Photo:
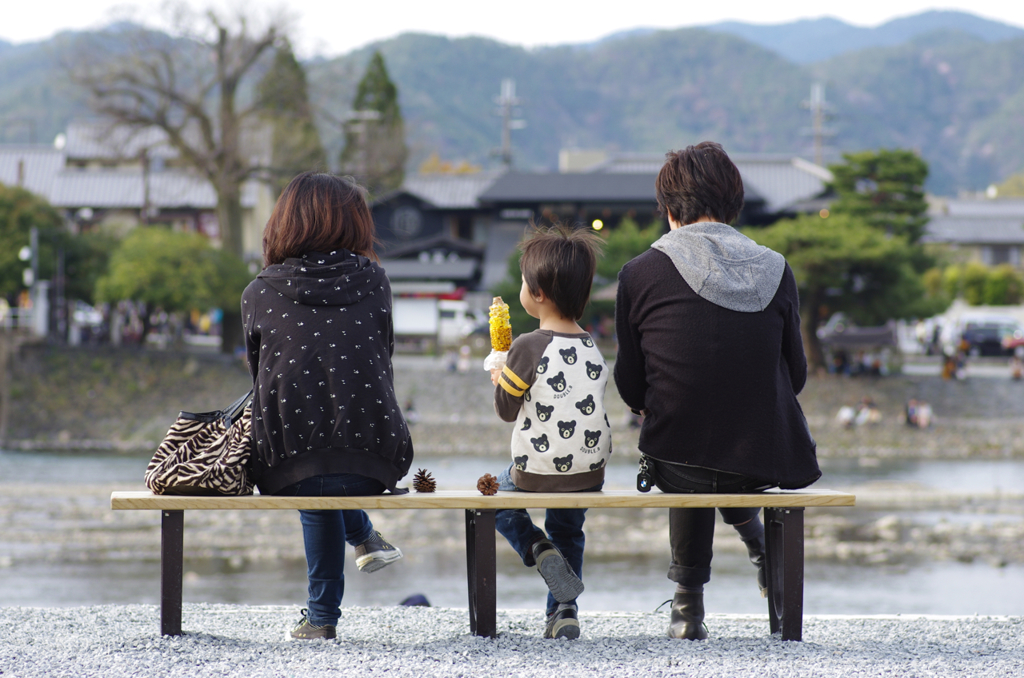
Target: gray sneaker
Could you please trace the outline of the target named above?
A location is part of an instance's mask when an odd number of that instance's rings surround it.
[[[290,633],[292,639],[310,640],[317,639],[332,639],[336,638],[336,627],[332,625],[316,625],[309,622],[307,609],[301,609],[302,619],[296,627]]]
[[[375,532],[369,539],[355,547],[355,560],[360,571],[367,572],[374,572],[402,558],[403,554],[398,548],[387,542],[379,532]]]
[[[557,639],[564,638],[572,640],[577,639],[580,634],[580,628],[577,615],[577,607],[574,605],[566,604],[559,606],[557,610],[548,616],[547,622],[543,637],[546,639]]]
[[[532,552],[539,572],[544,579],[553,597],[560,603],[568,603],[574,601],[584,590],[583,582],[578,578],[557,548],[548,539],[541,539],[532,546]]]

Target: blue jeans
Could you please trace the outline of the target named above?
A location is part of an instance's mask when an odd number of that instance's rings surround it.
[[[531,546],[540,539],[549,539],[559,551],[577,576],[582,580],[582,570],[585,541],[583,526],[587,509],[546,509],[544,532],[536,527],[525,509],[500,509],[495,512],[496,529],[509,543],[520,556],[527,567],[535,567]],[[499,487],[500,491],[519,491],[510,477],[511,465],[498,475]],[[546,603],[546,611],[549,615],[555,611],[559,604],[549,592]],[[603,484],[585,491],[599,491]]]
[[[672,559],[668,574],[669,579],[688,588],[699,589],[710,580],[715,518],[715,508],[671,508],[669,512],[670,540]],[[665,493],[749,493],[765,491],[775,485],[754,478],[705,468],[666,463],[648,458],[653,465],[656,486]],[[718,508],[725,523],[733,526],[742,525],[759,515],[761,508]]]
[[[340,617],[340,606],[344,592],[345,542],[357,546],[373,536],[373,525],[363,510],[299,510],[307,563],[308,587],[307,618],[314,625],[336,625]],[[365,496],[383,494],[386,488],[383,483],[375,479],[355,474],[335,474],[311,477],[282,489],[277,496]]]

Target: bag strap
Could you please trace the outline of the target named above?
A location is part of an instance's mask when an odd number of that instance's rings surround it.
[[[227,408],[221,411],[222,419],[226,427],[231,427],[241,416],[252,397],[254,391],[252,387],[249,392],[237,400]]]

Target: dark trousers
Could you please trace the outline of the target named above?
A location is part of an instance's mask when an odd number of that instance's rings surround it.
[[[583,526],[587,509],[546,509],[544,531],[536,527],[526,509],[500,509],[495,512],[496,530],[503,535],[528,567],[534,567],[535,563],[531,548],[536,541],[547,538],[553,543],[576,575],[582,580],[582,572],[585,541]],[[498,475],[499,489],[503,491],[519,491],[510,477],[511,465]],[[546,601],[546,614],[550,615],[557,610],[559,604],[549,591]],[[603,483],[585,491],[600,491]]]
[[[308,586],[307,612],[310,623],[317,625],[336,625],[340,617],[340,605],[344,594],[345,582],[344,571],[346,542],[354,546],[363,543],[374,534],[373,526],[367,514],[361,510],[300,510],[307,566]],[[354,474],[333,474],[311,477],[282,489],[276,495],[285,496],[367,496],[383,494],[387,487],[376,479]]]
[[[688,588],[700,588],[710,580],[716,510],[712,508],[669,508],[670,542],[672,560],[668,573],[669,579]],[[656,487],[667,493],[747,493],[763,491],[775,486],[755,478],[698,467],[667,463],[649,459],[653,467]],[[723,520],[730,525],[742,525],[758,515],[760,508],[719,508]]]

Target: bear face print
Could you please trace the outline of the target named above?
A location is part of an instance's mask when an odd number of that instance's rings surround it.
[[[572,365],[576,363],[577,359],[576,347],[572,347],[567,349],[559,349],[559,353],[566,365]]]
[[[520,430],[526,431],[524,430],[530,430],[532,423],[529,417],[524,418],[524,419],[522,428]]]
[[[575,431],[576,421],[575,420],[567,422],[561,421],[557,422],[560,438],[566,439],[571,438]]]
[[[575,403],[575,407],[580,410],[581,414],[588,415],[593,414],[596,408],[596,404],[592,395],[588,395],[584,400]]]
[[[514,457],[514,467],[518,470],[522,471],[526,469],[527,465],[528,457],[527,455],[522,455],[524,456]]]
[[[590,448],[594,448],[598,446],[601,435],[601,431],[595,431],[585,430],[584,435],[585,443],[586,447]]]
[[[554,458],[553,461],[556,470],[563,473],[568,472],[572,466],[573,455],[570,454],[562,458]]]
[[[531,393],[529,389],[527,389],[524,394],[524,400],[529,403],[532,399]]]
[[[546,380],[548,384],[552,387],[554,391],[559,393],[565,391],[567,384],[563,372],[560,372],[553,377]]]
[[[591,348],[595,345],[590,337],[584,337],[586,338],[581,338],[581,343],[586,347]]]
[[[591,363],[590,361],[586,361],[587,375],[591,380],[597,380],[600,376],[603,370],[603,365]]]
[[[549,356],[544,356],[539,362],[536,370],[537,374],[544,374],[547,370],[549,362]]]
[[[550,418],[554,408],[554,406],[546,406],[538,403],[536,407],[537,417],[539,421],[544,422],[548,421]]]
[[[604,460],[599,460],[599,461],[595,463],[590,465],[589,467],[591,471],[595,471],[599,469],[604,466]]]
[[[534,447],[537,452],[545,452],[549,450],[550,444],[547,437],[547,434],[544,434],[538,438],[531,438],[530,440]]]

